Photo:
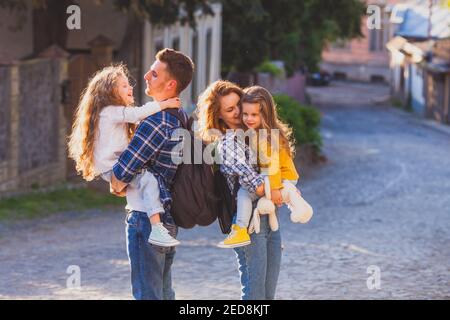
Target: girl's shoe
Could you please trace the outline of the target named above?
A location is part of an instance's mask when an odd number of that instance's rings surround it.
[[[170,235],[168,230],[164,227],[162,223],[158,223],[153,225],[152,226],[152,230],[148,241],[149,243],[164,247],[170,247],[175,246],[180,244],[181,243]]]
[[[232,225],[232,230],[226,239],[218,244],[218,247],[223,248],[233,248],[238,247],[245,246],[251,243],[249,233],[248,235],[247,229],[239,226],[235,224]]]

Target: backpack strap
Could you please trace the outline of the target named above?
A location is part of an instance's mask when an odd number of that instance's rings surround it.
[[[185,113],[181,111],[183,109],[173,108],[167,108],[169,109],[165,109],[164,111],[169,113],[177,118],[181,123],[183,128],[190,130],[190,128],[192,124],[189,118],[188,120],[187,117]]]

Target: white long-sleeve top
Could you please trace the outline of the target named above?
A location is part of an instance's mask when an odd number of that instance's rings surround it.
[[[155,102],[147,102],[144,106],[140,107],[108,106],[104,108],[100,113],[97,133],[94,144],[94,166],[96,175],[109,171],[117,161],[121,154],[127,147],[129,143],[127,129],[127,123],[136,124],[149,116],[161,111],[159,103]]]

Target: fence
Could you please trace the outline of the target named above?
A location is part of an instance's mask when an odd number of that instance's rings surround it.
[[[67,62],[65,58],[54,59],[36,59],[0,67],[0,196],[12,194],[18,191],[53,184],[64,181],[66,177],[66,122],[62,100],[62,86],[67,77]]]

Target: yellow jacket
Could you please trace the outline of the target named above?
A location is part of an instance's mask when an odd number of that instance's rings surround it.
[[[298,180],[299,176],[289,151],[285,148],[280,146],[278,150],[270,148],[268,143],[265,141],[260,141],[259,145],[258,156],[258,162],[261,169],[262,174],[269,176],[270,185],[271,189],[283,189],[282,180]]]

